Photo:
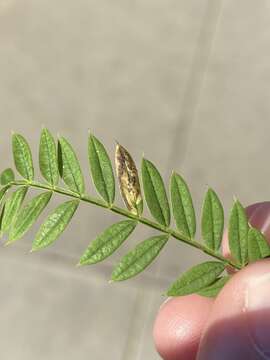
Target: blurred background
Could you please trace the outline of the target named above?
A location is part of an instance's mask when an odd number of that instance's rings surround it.
[[[90,193],[95,193],[89,177],[87,155],[87,133],[89,129],[104,142],[109,152],[113,155],[115,138],[128,148],[139,164],[143,153],[156,164],[167,182],[173,168],[181,173],[190,185],[198,215],[204,193],[208,185],[215,189],[223,201],[227,215],[234,194],[245,204],[269,199],[270,191],[269,141],[270,125],[270,50],[270,1],[234,0],[113,0],[0,0],[0,147],[1,169],[11,165],[10,130],[22,133],[31,143],[36,162],[40,129],[45,124],[53,133],[65,136],[71,141],[79,155]],[[145,273],[125,283],[108,284],[112,267],[127,250],[153,232],[141,225],[118,253],[100,265],[79,269],[74,266],[91,240],[107,226],[120,218],[97,208],[83,205],[62,237],[51,247],[39,253],[28,255],[38,223],[22,241],[0,251],[0,357],[6,360],[72,360],[77,359],[110,360],[158,360],[152,340],[152,327],[155,315],[164,299],[161,294],[185,269],[205,256],[196,251],[172,239],[158,259]],[[60,202],[61,198],[55,198],[55,204]]]

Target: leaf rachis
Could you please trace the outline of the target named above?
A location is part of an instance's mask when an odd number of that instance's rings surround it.
[[[100,198],[96,198],[86,193],[84,177],[76,154],[71,144],[63,137],[59,137],[58,148],[48,128],[41,131],[39,151],[39,165],[41,174],[45,180],[45,183],[34,180],[34,168],[30,146],[21,134],[12,134],[12,147],[15,167],[23,179],[17,179],[11,167],[0,173],[0,233],[8,234],[8,243],[14,242],[24,236],[35,223],[48,205],[53,194],[58,194],[69,199],[61,204],[49,214],[39,229],[33,242],[32,251],[36,251],[52,245],[67,227],[81,202],[96,205],[127,218],[112,225],[91,241],[80,260],[80,265],[89,265],[102,261],[114,253],[133,232],[140,223],[160,233],[140,242],[119,261],[112,273],[112,281],[121,281],[133,277],[141,272],[154,261],[168,241],[170,237],[183,242],[215,258],[217,261],[209,261],[193,267],[172,284],[167,295],[178,296],[194,293],[211,297],[216,296],[229,279],[229,276],[222,276],[223,272],[228,265],[238,270],[253,261],[270,256],[270,247],[264,235],[249,224],[245,210],[239,201],[235,201],[230,213],[228,232],[230,250],[234,260],[226,259],[220,251],[224,225],[224,212],[220,199],[210,187],[205,195],[202,209],[201,226],[203,242],[194,240],[196,228],[196,217],[191,194],[187,184],[181,176],[173,171],[170,182],[170,199],[168,199],[164,181],[156,166],[149,160],[143,158],[141,168],[143,194],[141,189],[139,175],[135,162],[128,151],[117,142],[115,154],[115,167],[121,194],[127,209],[115,205],[115,178],[110,158],[102,142],[90,133],[88,140],[88,156],[92,180]],[[42,192],[25,203],[26,193],[31,187]],[[144,199],[154,220],[149,219],[143,216],[143,201]],[[177,229],[170,227],[171,209]],[[59,177],[65,182],[63,186],[58,185]]]

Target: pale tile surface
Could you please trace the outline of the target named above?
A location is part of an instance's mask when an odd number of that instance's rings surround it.
[[[101,137],[112,153],[114,138],[126,145],[139,161],[143,150],[146,156],[159,163],[161,172],[168,176],[168,160],[172,151],[174,133],[178,127],[180,106],[185,96],[200,31],[206,10],[206,0],[199,4],[195,1],[170,2],[82,1],[59,1],[53,2],[30,0],[1,2],[0,15],[0,82],[1,153],[6,154],[2,160],[2,167],[9,165],[11,161],[9,139],[11,129],[22,132],[31,142],[33,149],[37,149],[39,133],[42,124],[46,124],[52,131],[68,137],[79,154],[83,168],[87,169],[86,142],[88,128]],[[1,340],[5,359],[68,359],[83,358],[103,359],[107,357],[117,360],[144,356],[140,349],[142,327],[152,326],[145,314],[145,308],[151,308],[148,295],[155,291],[158,295],[157,303],[161,301],[160,294],[169,281],[155,279],[155,265],[144,275],[127,284],[108,286],[106,281],[111,271],[111,266],[119,257],[119,253],[103,265],[80,270],[73,267],[89,241],[106,226],[116,220],[116,216],[104,213],[102,209],[82,206],[70,229],[55,246],[39,254],[26,255],[36,227],[24,240],[10,249],[3,249],[2,256],[2,296]],[[150,232],[146,229],[139,229],[129,243],[121,248],[120,255],[134,242],[146,237]],[[150,358],[159,358],[154,352],[150,330],[145,333],[151,350]],[[169,255],[169,247],[162,256]]]
[[[38,262],[20,252],[13,254],[1,253],[1,283],[3,291],[1,298],[0,326],[1,346],[1,356],[5,359],[75,359],[79,358],[85,360],[91,358],[103,360],[105,352],[109,353],[112,359],[121,359],[122,349],[125,343],[129,326],[129,321],[133,308],[132,301],[135,295],[136,290],[126,286],[114,288],[107,284],[105,277],[98,274],[94,270],[91,275],[81,274],[68,263],[38,260]],[[117,329],[116,319],[120,319],[121,329]],[[122,303],[120,299],[125,299],[125,307]],[[122,317],[127,321],[121,321]]]
[[[197,210],[201,207],[202,194],[208,184],[214,187],[221,196],[227,209],[235,192],[245,204],[267,199],[269,172],[268,162],[269,104],[269,27],[270,9],[269,2],[207,0],[203,1],[135,1],[59,0],[52,2],[41,0],[0,0],[0,115],[1,129],[0,140],[1,168],[11,164],[9,130],[21,131],[31,142],[33,149],[37,150],[40,127],[44,124],[54,132],[68,137],[79,154],[83,169],[87,169],[86,142],[88,128],[101,138],[112,154],[114,138],[127,146],[139,163],[142,152],[157,164],[167,180],[172,167],[185,176],[192,189]],[[151,231],[140,227],[121,251],[103,264],[83,269],[74,269],[79,256],[93,237],[118,218],[99,209],[82,205],[69,230],[54,246],[40,253],[27,255],[36,228],[22,241],[11,248],[2,248],[0,255],[1,290],[0,313],[1,358],[7,360],[106,359],[109,354],[111,360],[152,360],[159,358],[154,350],[151,335],[153,319],[162,300],[161,293],[184,269],[201,258],[201,254],[174,241],[170,242],[158,260],[146,273],[127,283],[114,285],[107,284],[112,265],[133,244],[149,235]]]
[[[233,194],[237,195],[244,204],[267,199],[269,192],[269,181],[270,169],[267,165],[269,160],[269,135],[270,125],[269,121],[270,111],[268,96],[270,89],[269,81],[270,67],[270,54],[266,48],[270,40],[270,9],[269,2],[263,1],[256,7],[252,1],[225,1],[217,32],[213,49],[200,98],[185,160],[184,171],[189,179],[193,184],[196,200],[199,196],[208,183],[221,193],[227,208],[231,203]]]

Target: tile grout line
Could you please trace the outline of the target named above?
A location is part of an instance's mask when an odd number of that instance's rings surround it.
[[[174,158],[175,149],[179,150],[179,144],[182,145],[183,150],[181,160],[182,164],[183,163],[188,145],[188,139],[193,122],[196,115],[196,110],[199,103],[200,97],[203,87],[205,75],[207,71],[212,51],[214,45],[220,18],[221,18],[222,10],[223,0],[209,0],[206,13],[204,17],[203,25],[198,37],[196,49],[194,54],[189,79],[188,77],[185,93],[183,99],[179,117],[179,121],[175,131],[175,137],[174,137],[170,159],[174,159],[170,163],[174,164],[174,160],[178,160],[179,156],[175,159]]]
[[[182,149],[181,164],[184,160],[188,145],[187,139],[194,119],[196,114],[196,109],[198,105],[209,61],[212,51],[217,30],[222,11],[222,0],[209,0],[202,22],[201,29],[198,36],[197,45],[194,54],[189,77],[187,83],[182,105],[182,112],[180,109],[180,115],[175,137],[172,142],[171,153],[169,157],[169,168],[166,170],[168,175],[171,171],[170,166],[175,163],[174,154],[178,153],[179,143]],[[134,311],[130,318],[130,329],[127,335],[127,344],[123,352],[122,360],[142,360],[142,354],[143,336],[146,330],[146,325],[149,319],[149,314],[154,300],[152,292],[148,297],[144,289],[138,289],[137,297],[135,301]],[[146,302],[147,311],[146,314],[147,318],[144,322],[139,336],[140,340],[137,342],[136,355],[131,351],[135,349],[131,339],[136,335],[137,329],[135,320],[138,312],[141,308],[141,304]],[[160,266],[157,266],[155,273],[153,277],[157,279],[160,274]],[[178,133],[185,134],[179,142]],[[200,61],[202,53],[204,61]]]

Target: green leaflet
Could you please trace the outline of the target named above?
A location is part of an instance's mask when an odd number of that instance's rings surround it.
[[[21,186],[23,187],[20,187],[6,200],[5,207],[2,220],[1,229],[3,233],[7,232],[12,224],[22,204],[28,189],[26,186]]]
[[[94,136],[90,134],[88,144],[88,154],[91,172],[94,184],[96,188],[99,193],[108,204],[112,204],[114,202],[115,194],[115,183],[113,171],[111,162],[106,150],[102,143]]]
[[[48,129],[44,128],[41,133],[39,151],[39,164],[41,173],[46,180],[52,185],[57,185],[59,178],[58,166],[57,153],[56,145],[53,137]]]
[[[0,189],[0,205],[2,201],[3,200],[5,195],[9,189],[11,187],[8,185],[5,186]]]
[[[4,186],[5,185],[6,185],[11,182],[14,181],[15,178],[13,170],[11,168],[7,168],[9,169],[6,169],[1,173],[0,178],[0,184]]]
[[[182,177],[178,173],[173,173],[171,177],[170,185],[171,195],[172,208],[177,227],[180,232],[185,236],[189,238],[193,238],[195,234],[196,230],[196,222],[195,213],[191,196],[190,192],[186,183]]]
[[[62,165],[62,169],[59,171],[62,176],[63,180],[70,190],[79,194],[83,194],[85,190],[84,180],[80,166],[76,155],[72,147],[65,138],[61,137],[59,140],[59,150],[61,157],[60,164]]]
[[[5,208],[5,201],[4,203],[5,196],[7,192],[10,187],[10,185],[6,185],[0,189],[0,238],[2,235],[2,221]]]
[[[270,256],[270,247],[265,237],[260,231],[255,228],[250,228],[248,234],[248,256],[249,262],[258,261],[256,260]]]
[[[57,145],[57,154],[58,170],[59,174],[62,179],[63,177],[63,164],[62,153],[60,143],[58,140]]]
[[[216,193],[212,189],[208,189],[208,190],[205,196],[202,211],[201,227],[202,231],[202,236],[207,246],[214,251],[218,251],[220,247],[222,239],[224,226],[224,213],[222,205]]]
[[[12,137],[12,143],[13,155],[16,168],[20,175],[24,178],[30,181],[34,179],[34,172],[32,156],[30,148],[25,138],[21,135],[17,134],[13,134]]]
[[[207,297],[216,297],[224,286],[228,281],[231,277],[232,276],[226,276],[219,278],[212,284],[208,286],[197,292],[199,295]]]
[[[138,222],[131,220],[125,220],[114,224],[108,228],[103,232],[94,240],[90,244],[82,256],[80,260],[80,265],[86,265],[93,264],[99,262],[103,260],[109,256],[116,250],[120,247],[120,246],[128,237],[134,230]]]
[[[59,206],[49,215],[45,221],[41,226],[36,236],[32,246],[32,252],[48,246],[56,240],[61,234],[65,229],[71,220],[79,204],[79,200],[71,200],[63,203]]]
[[[122,281],[130,278],[135,276],[144,270],[157,256],[167,242],[169,237],[168,235],[160,235],[151,237],[138,244],[135,248],[123,257],[120,262],[115,268],[113,272],[111,277],[112,281]]]
[[[2,235],[2,222],[5,209],[5,200],[4,202],[5,196],[10,187],[10,185],[5,185],[7,186],[2,187],[0,191],[0,238]]]
[[[161,224],[167,227],[170,223],[170,209],[163,180],[160,174],[154,164],[148,160],[144,159],[142,161],[142,177],[145,196],[146,201],[150,211],[154,218]]]
[[[2,229],[2,222],[5,209],[5,204],[3,204],[0,208],[0,236],[1,238],[3,234]]]
[[[245,210],[238,200],[236,200],[231,211],[230,215],[228,231],[229,245],[232,255],[239,264],[243,266],[247,263],[248,257],[248,244],[247,246],[248,238],[248,222]]]
[[[195,293],[209,285],[213,283],[217,278],[225,269],[225,264],[221,262],[213,261],[208,261],[195,266],[186,272],[177,280],[172,284],[167,293],[168,296],[181,296],[190,294]]]
[[[30,200],[18,213],[15,220],[12,225],[10,230],[8,244],[13,242],[21,238],[30,228],[35,222],[41,213],[48,203],[52,195],[52,192],[45,192]]]

